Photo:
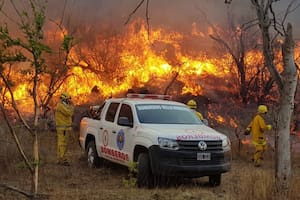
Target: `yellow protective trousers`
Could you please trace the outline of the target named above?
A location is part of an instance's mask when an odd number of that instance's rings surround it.
[[[62,162],[67,161],[66,155],[67,149],[69,138],[70,131],[64,130],[57,130],[57,160],[58,162]]]
[[[255,150],[253,158],[254,160],[254,165],[256,166],[260,166],[261,164],[261,160],[263,159],[263,155],[267,148],[267,147],[266,143],[258,144],[260,143],[255,143],[254,146],[255,146]]]

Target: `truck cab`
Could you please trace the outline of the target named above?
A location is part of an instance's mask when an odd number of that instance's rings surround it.
[[[100,165],[103,158],[122,165],[129,166],[131,162],[138,162],[137,184],[141,187],[153,187],[155,177],[163,176],[170,177],[184,177],[195,178],[205,176],[209,176],[209,183],[212,185],[220,185],[222,173],[228,172],[231,167],[231,151],[230,142],[227,136],[205,125],[185,104],[169,100],[168,96],[158,95],[156,99],[154,94],[148,96],[139,94],[135,94],[126,98],[116,98],[108,99],[101,108],[101,113],[97,119],[83,118],[80,124],[80,135],[79,139],[81,147],[86,151],[88,165],[92,167]]]

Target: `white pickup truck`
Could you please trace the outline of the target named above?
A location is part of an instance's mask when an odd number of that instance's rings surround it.
[[[230,170],[231,166],[231,147],[229,138],[202,123],[192,111],[184,104],[174,101],[158,99],[164,95],[143,95],[136,94],[126,98],[114,98],[106,100],[104,104],[100,107],[95,107],[99,113],[98,117],[92,118],[85,117],[81,120],[79,141],[81,146],[87,155],[87,162],[90,167],[98,167],[104,159],[123,165],[128,166],[133,162],[137,162],[137,183],[139,187],[154,187],[154,178],[161,177],[186,177],[193,178],[205,176],[209,176],[209,184],[215,186],[220,185],[221,181],[221,174]]]

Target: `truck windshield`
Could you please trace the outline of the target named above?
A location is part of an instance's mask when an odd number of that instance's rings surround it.
[[[140,123],[162,124],[202,124],[202,123],[196,115],[188,108],[184,106],[173,105],[165,104],[138,104],[140,105],[136,105],[136,109],[138,118]]]

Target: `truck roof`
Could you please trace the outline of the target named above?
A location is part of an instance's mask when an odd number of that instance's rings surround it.
[[[125,102],[133,104],[158,104],[177,105],[185,105],[185,104],[178,102],[170,100],[169,101],[170,97],[169,95],[165,95],[147,94],[134,94],[130,95],[127,95],[127,97],[121,98],[115,98],[107,99],[107,101],[121,102]]]
[[[107,100],[107,101],[122,102],[126,102],[130,103],[129,102],[133,104],[160,104],[177,105],[185,105],[185,104],[178,102],[170,100],[153,99],[148,99],[132,98],[112,98]]]

